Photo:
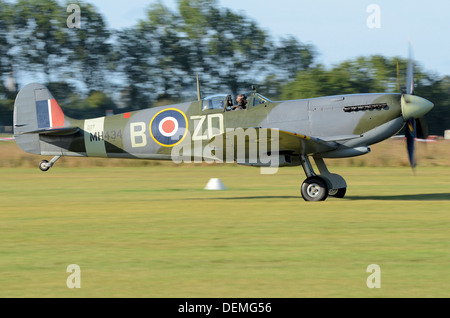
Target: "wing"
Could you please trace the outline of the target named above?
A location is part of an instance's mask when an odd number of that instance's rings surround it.
[[[327,141],[313,136],[309,136],[295,133],[287,131],[279,130],[279,152],[285,152],[290,153],[294,155],[310,155],[316,153],[321,153],[330,151],[336,149],[339,145],[335,142],[331,141]],[[276,132],[272,129],[268,129],[273,133]]]
[[[217,150],[225,151],[229,147],[234,148],[234,154],[237,154],[239,147],[246,150],[246,154],[251,153],[251,150],[257,147],[266,147],[267,151],[277,151],[281,153],[297,156],[302,155],[309,155],[320,154],[335,150],[341,145],[337,142],[361,137],[361,135],[332,136],[320,138],[277,129],[255,127],[244,129],[236,129],[232,131],[215,136],[211,141],[210,146]]]

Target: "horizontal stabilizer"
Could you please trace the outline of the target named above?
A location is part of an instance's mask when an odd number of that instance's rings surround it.
[[[31,134],[50,135],[60,136],[63,135],[71,135],[76,133],[81,129],[77,127],[65,127],[63,128],[51,128],[34,130],[21,133],[22,134]]]

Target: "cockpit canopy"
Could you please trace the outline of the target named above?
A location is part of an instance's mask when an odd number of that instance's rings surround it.
[[[235,99],[233,99],[231,94],[217,94],[211,95],[206,97],[202,99],[202,110],[223,109],[227,110],[231,110],[231,107],[236,104]],[[269,103],[273,102],[271,100],[257,93],[254,92],[248,95],[247,108],[259,105],[260,104]]]
[[[248,99],[247,107],[251,107],[256,106],[262,104],[269,103],[273,102],[271,100],[258,93],[253,93],[249,96],[251,97]]]
[[[231,101],[231,106],[233,102],[232,103],[231,95],[223,94],[217,94],[215,95],[211,95],[204,98],[203,97],[202,104],[202,110],[213,109],[224,109],[226,105],[227,106],[228,106],[227,101]]]

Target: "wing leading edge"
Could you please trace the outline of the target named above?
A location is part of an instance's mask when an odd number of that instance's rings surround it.
[[[320,138],[283,130],[269,128],[253,127],[242,130],[245,135],[245,149],[249,149],[256,144],[266,143],[267,150],[278,149],[278,153],[287,153],[293,155],[310,155],[321,154],[336,150],[342,144],[338,142],[362,137],[362,135],[328,136]],[[226,147],[233,147],[237,150],[239,141],[234,137],[239,135],[234,131],[231,133],[225,133],[217,135],[213,138],[212,143],[216,140],[222,138],[221,142]],[[278,138],[278,147],[276,147],[274,143]],[[254,133],[249,133],[250,129],[254,130]]]

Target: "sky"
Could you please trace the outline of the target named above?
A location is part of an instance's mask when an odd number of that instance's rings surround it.
[[[301,42],[311,44],[315,47],[318,53],[318,62],[330,66],[355,57],[379,54],[389,57],[398,56],[406,58],[408,54],[408,40],[412,42],[414,59],[426,72],[433,72],[439,75],[450,75],[450,0],[342,0],[317,0],[313,1],[301,0],[218,0],[219,5],[245,15],[253,20],[273,37],[278,38],[293,35]],[[144,19],[146,9],[158,0],[87,0],[95,5],[106,19],[109,27],[116,29],[132,26],[140,19]],[[177,0],[162,0],[163,4],[175,11]]]

